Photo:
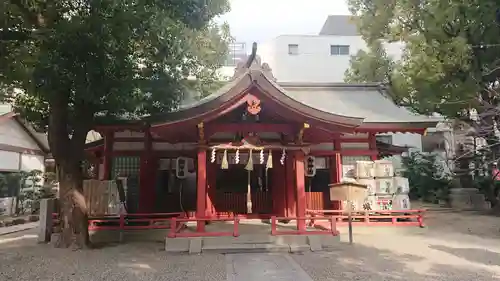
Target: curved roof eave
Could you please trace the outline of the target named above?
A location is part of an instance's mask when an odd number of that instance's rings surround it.
[[[153,127],[178,123],[189,121],[197,121],[213,114],[216,114],[226,109],[228,104],[234,103],[236,98],[245,94],[247,90],[254,86],[262,90],[264,94],[275,102],[309,118],[322,122],[351,128],[355,128],[359,126],[363,123],[364,118],[339,115],[319,110],[302,103],[287,95],[285,90],[271,80],[260,70],[248,70],[215,93],[208,96],[193,104],[183,107],[177,111],[149,117],[144,119],[150,122]]]
[[[262,71],[255,70],[250,74],[253,76],[253,80],[267,92],[274,91],[279,97],[275,97],[271,92],[270,96],[277,98],[276,102],[280,103],[310,117],[320,120],[324,122],[347,125],[351,127],[357,127],[361,125],[365,118],[337,114],[325,111],[315,108],[303,103],[302,102],[287,95],[287,91],[275,82],[268,78]]]

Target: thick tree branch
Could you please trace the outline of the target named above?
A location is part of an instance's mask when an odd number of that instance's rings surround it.
[[[33,11],[32,11],[27,7],[25,5],[22,0],[9,0],[12,5],[16,6],[23,17],[26,21],[38,28],[45,27],[46,25],[46,21],[44,17],[41,13],[37,13]]]

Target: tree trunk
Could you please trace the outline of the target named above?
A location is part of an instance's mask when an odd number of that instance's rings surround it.
[[[81,168],[78,162],[69,160],[74,163],[63,165],[58,165],[59,190],[61,207],[60,212],[62,233],[61,234],[59,240],[56,244],[57,247],[66,247],[87,248],[90,246],[90,242],[88,230],[88,212],[85,200],[83,194],[83,181]]]

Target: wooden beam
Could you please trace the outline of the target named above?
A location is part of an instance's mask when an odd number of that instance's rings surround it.
[[[424,135],[426,130],[425,128],[397,128],[385,127],[381,127],[379,128],[356,128],[355,131],[357,133],[375,133],[373,134],[382,133],[412,133]]]
[[[369,138],[341,138],[340,137],[339,142],[346,143],[367,143],[369,140]]]
[[[238,132],[247,133],[252,132],[256,133],[261,132],[274,132],[287,134],[289,135],[294,134],[295,129],[293,125],[289,124],[250,123],[214,123],[206,125],[206,137],[209,137],[218,132]]]
[[[376,154],[369,155],[371,156],[371,160],[374,161],[378,159],[378,151],[376,143],[376,137],[375,133],[370,133],[368,137],[368,141],[369,147],[370,150],[376,152]]]
[[[377,155],[378,152],[376,151],[364,149],[350,149],[348,150],[323,150],[325,151],[317,150],[313,150],[308,154],[315,156],[334,156],[338,153],[342,156],[368,156]]]

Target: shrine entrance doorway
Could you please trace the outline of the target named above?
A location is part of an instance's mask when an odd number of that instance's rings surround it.
[[[246,170],[244,165],[231,165],[226,169],[220,169],[220,166],[216,171],[216,186],[215,190],[216,198],[214,205],[217,213],[244,214],[249,215],[247,207],[247,198],[249,188],[252,204],[252,210],[251,214],[256,215],[269,215],[272,213],[273,203],[271,196],[271,188],[272,173],[271,169],[266,169],[266,165],[256,164],[251,171]]]

